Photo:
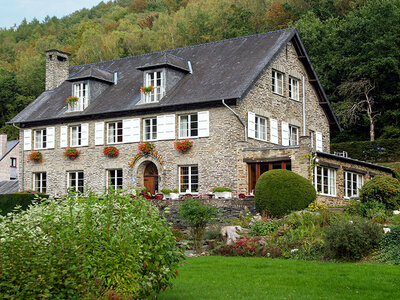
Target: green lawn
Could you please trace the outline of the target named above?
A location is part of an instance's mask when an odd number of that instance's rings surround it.
[[[179,270],[179,276],[174,282],[174,288],[160,293],[158,299],[280,299],[400,299],[400,267],[377,264],[328,263],[260,258],[224,257],[199,257],[197,258],[188,258]]]

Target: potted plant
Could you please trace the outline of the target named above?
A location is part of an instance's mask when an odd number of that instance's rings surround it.
[[[171,200],[178,200],[179,198],[179,191],[176,187],[175,189],[171,190],[170,197]]]
[[[161,193],[163,194],[164,198],[165,199],[169,199],[170,197],[170,195],[172,191],[169,189],[161,189]]]
[[[74,96],[71,96],[67,97],[67,98],[65,102],[70,106],[74,106],[79,100],[79,98]]]
[[[232,190],[231,188],[223,187],[214,187],[212,190],[212,191],[217,199],[223,198],[228,199],[232,198]]]
[[[175,141],[175,147],[179,152],[184,153],[190,150],[190,149],[193,145],[193,141],[188,140],[190,139],[186,139],[183,141]]]
[[[43,156],[41,152],[37,151],[35,151],[28,155],[28,160],[33,162],[36,163],[42,163],[42,160]]]
[[[139,143],[138,150],[142,153],[146,155],[151,153],[150,152],[155,148],[155,146],[154,144],[147,141]]]
[[[103,155],[104,154],[109,157],[115,157],[119,155],[119,151],[116,147],[112,146],[106,146],[108,147],[104,147],[103,151]]]
[[[69,147],[69,149],[68,147],[64,153],[63,153],[65,157],[67,157],[72,160],[76,159],[79,156],[80,152],[81,151],[79,151],[74,147]]]
[[[154,91],[154,87],[151,85],[146,87],[144,86],[143,86],[140,88],[142,93],[147,94],[148,94]]]

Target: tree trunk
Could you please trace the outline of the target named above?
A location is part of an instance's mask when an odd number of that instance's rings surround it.
[[[374,141],[375,139],[374,121],[372,117],[370,120],[370,141]]]

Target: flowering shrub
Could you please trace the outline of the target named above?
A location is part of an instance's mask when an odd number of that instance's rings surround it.
[[[320,210],[322,209],[326,209],[326,205],[318,203],[316,202],[318,201],[313,201],[313,202],[309,204],[309,205],[306,209],[311,212],[315,212]]]
[[[261,249],[262,251],[262,247],[260,244],[259,239],[250,237],[240,237],[240,239],[232,245],[224,245],[219,248],[215,249],[214,254],[218,254],[224,256],[262,256]]]
[[[69,147],[71,148],[67,148],[65,152],[63,153],[65,157],[67,157],[72,160],[76,159],[79,155],[80,154],[80,150],[79,152],[75,147]]]
[[[184,153],[190,150],[190,149],[193,145],[193,141],[191,141],[187,139],[183,140],[185,141],[175,141],[175,147],[179,152]]]
[[[213,193],[218,192],[231,192],[232,190],[231,188],[225,187],[214,187],[212,190]]]
[[[367,202],[371,200],[375,200],[384,204],[386,208],[392,210],[400,208],[400,182],[395,178],[389,175],[383,176],[376,176],[371,180],[364,184],[360,191],[360,199],[362,203]]]
[[[119,155],[119,151],[116,147],[112,146],[107,146],[109,147],[104,147],[103,152],[106,156],[111,157],[115,157]]]
[[[155,145],[154,144],[147,141],[145,142],[143,142],[139,143],[138,150],[144,154],[149,154],[155,147]]]
[[[51,299],[103,299],[108,295],[113,294],[113,299],[146,299],[153,292],[157,293],[171,285],[171,280],[177,276],[177,268],[184,255],[176,245],[176,240],[166,220],[159,216],[158,210],[141,197],[132,200],[129,194],[110,193],[98,197],[92,194],[84,197],[76,195],[55,201],[42,200],[42,204],[35,204],[26,211],[11,213],[6,217],[0,217],[0,298],[9,299],[37,299],[45,297]]]
[[[150,93],[154,91],[154,87],[151,85],[147,87],[143,86],[140,88],[141,92],[145,94],[146,94]]]
[[[29,161],[33,161],[35,163],[42,163],[42,160],[43,156],[41,152],[37,151],[35,151],[28,155],[28,159]]]
[[[74,96],[71,96],[67,97],[67,98],[65,102],[69,105],[71,106],[74,105],[77,101],[78,103],[79,98]]]

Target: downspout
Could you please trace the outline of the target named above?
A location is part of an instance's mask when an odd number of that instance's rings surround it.
[[[302,96],[303,100],[302,111],[303,131],[303,136],[306,136],[307,132],[306,134],[306,99],[305,84],[305,80],[303,75],[302,78]]]
[[[20,143],[21,154],[20,158],[21,170],[21,190],[24,190],[24,155],[23,150],[24,152],[23,145],[23,141],[21,142],[20,140],[19,144]],[[17,126],[13,123],[12,125],[19,130],[19,137],[20,135],[21,128]]]
[[[243,126],[244,128],[244,132],[245,140],[247,143],[248,138],[247,133],[247,127],[245,123],[235,111],[225,103],[224,99],[222,99],[222,104],[230,110],[238,119]]]

